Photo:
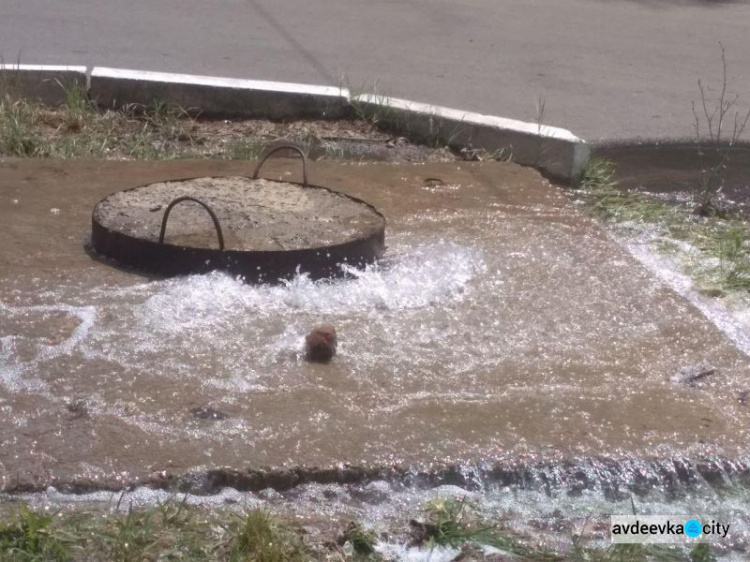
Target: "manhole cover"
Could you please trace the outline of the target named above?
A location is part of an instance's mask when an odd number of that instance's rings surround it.
[[[126,266],[164,276],[171,276],[221,270],[241,276],[248,282],[271,282],[303,272],[314,278],[334,277],[342,273],[342,265],[362,266],[381,257],[384,251],[385,218],[376,210],[363,201],[324,187],[309,185],[303,156],[303,184],[259,179],[258,173],[263,163],[274,151],[296,147],[278,146],[260,161],[253,177],[204,177],[150,184],[111,194],[95,206],[92,218],[92,246],[95,251]]]

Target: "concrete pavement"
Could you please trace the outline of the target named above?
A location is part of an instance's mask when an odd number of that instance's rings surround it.
[[[19,57],[23,63],[107,65],[116,67],[333,85],[348,84],[354,91],[374,89],[398,97],[525,120],[535,120],[537,96],[546,98],[545,123],[566,128],[589,140],[643,137],[678,137],[692,134],[691,102],[699,99],[698,78],[716,89],[721,85],[720,40],[726,47],[732,89],[742,94],[745,107],[750,100],[750,3],[713,0],[463,0],[318,0],[311,2],[288,0],[170,0],[88,1],[82,0],[4,0],[0,6],[0,53],[8,63]]]

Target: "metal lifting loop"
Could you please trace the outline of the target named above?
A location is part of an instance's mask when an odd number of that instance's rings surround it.
[[[200,204],[208,213],[212,220],[217,233],[219,246],[219,250],[224,251],[224,238],[222,230],[217,217],[213,210],[205,203],[195,198],[188,196],[183,196],[175,199],[167,206],[162,220],[159,238],[159,244],[164,243],[165,234],[169,215],[173,208],[178,204],[185,201],[190,201]]]
[[[280,145],[273,148],[260,160],[255,169],[252,179],[257,181],[261,167],[271,155],[281,150],[286,150],[286,149],[295,151],[302,157],[303,173],[303,181],[302,185],[306,187],[308,186],[307,170],[307,164],[305,155],[301,148],[291,144],[286,145]]]

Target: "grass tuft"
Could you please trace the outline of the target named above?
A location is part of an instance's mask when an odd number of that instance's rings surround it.
[[[374,531],[365,529],[360,523],[352,521],[347,526],[344,531],[343,535],[338,543],[344,544],[348,543],[352,545],[353,552],[361,556],[372,556],[375,552],[375,545],[378,537]]]
[[[22,505],[18,512],[0,525],[0,556],[3,561],[12,562],[61,562],[70,560],[71,556],[66,546],[59,537],[54,526],[55,518],[54,514],[39,513],[30,509],[26,505]]]
[[[229,557],[230,562],[293,562],[306,560],[307,558],[304,546],[299,536],[278,523],[274,517],[266,511],[259,509],[248,512],[242,520],[233,526],[232,530],[234,537]]]
[[[494,525],[490,524],[478,515],[474,506],[466,497],[459,499],[436,498],[427,503],[424,511],[426,519],[425,523],[412,522],[412,527],[418,531],[415,542],[426,544],[432,548],[437,547],[461,548],[467,545],[487,545],[520,557],[530,557],[533,552],[513,536]],[[533,560],[542,562],[546,561],[559,560],[559,556],[554,555],[544,550],[535,550],[533,554]]]
[[[314,560],[343,562],[347,560],[376,562],[383,559],[375,550],[376,535],[355,521],[347,524],[337,542],[311,540],[311,546],[306,545],[299,530],[263,510],[257,509],[241,514],[219,508],[207,510],[189,506],[184,502],[169,501],[147,508],[131,508],[127,512],[75,510],[50,513],[35,511],[24,505],[0,516],[0,562],[15,562],[298,562]],[[464,499],[434,499],[424,509],[425,521],[418,524],[421,534],[420,544],[430,547],[444,546],[461,549],[458,560],[484,560],[483,544],[505,551],[502,556],[525,562],[715,562],[715,556],[709,544],[697,544],[689,552],[682,546],[622,544],[599,548],[584,545],[580,537],[573,535],[573,548],[560,553],[552,553],[538,546],[535,537],[517,536],[483,519],[472,504]]]
[[[22,100],[14,100],[9,94],[0,99],[0,151],[9,155],[22,157],[37,156],[40,151],[40,138],[34,129],[38,114],[33,106]]]
[[[679,255],[686,272],[697,282],[698,288],[707,294],[723,295],[730,292],[750,292],[750,224],[739,215],[728,212],[703,216],[695,214],[691,200],[681,203],[665,201],[652,194],[625,190],[618,188],[612,164],[604,159],[592,159],[585,169],[578,190],[572,195],[582,202],[587,212],[602,221],[634,229],[652,228],[656,233],[656,246],[661,252]]]
[[[607,159],[594,157],[588,160],[583,169],[581,177],[578,185],[579,189],[590,191],[610,191],[616,188],[617,183],[615,179],[615,168],[613,163]]]

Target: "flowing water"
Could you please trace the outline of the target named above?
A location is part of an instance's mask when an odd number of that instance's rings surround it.
[[[58,180],[53,169],[15,170],[19,178],[28,173],[42,187],[21,192],[8,177],[0,185],[0,217],[10,234],[0,256],[0,449],[2,488],[11,493],[48,490],[33,501],[78,501],[57,491],[112,490],[137,482],[219,495],[194,501],[218,501],[234,493],[244,501],[268,501],[268,478],[251,482],[238,474],[295,468],[299,484],[276,499],[310,507],[326,489],[327,510],[354,510],[373,522],[401,510],[413,510],[431,494],[463,490],[479,498],[484,510],[520,521],[564,519],[570,525],[589,514],[627,511],[631,494],[640,493],[645,512],[700,510],[746,525],[743,451],[750,427],[750,414],[741,399],[750,362],[745,354],[696,308],[653,276],[534,172],[503,164],[356,167],[320,166],[315,169],[317,183],[343,188],[375,205],[388,219],[387,260],[363,270],[349,269],[347,279],[314,282],[302,275],[276,286],[251,286],[220,273],[155,281],[89,259],[82,251],[89,212],[96,200],[115,188],[175,176],[178,164],[127,168],[132,176],[122,177],[123,164],[96,164]],[[330,365],[306,364],[302,351],[305,333],[321,320],[333,323],[339,334],[339,354]],[[719,373],[693,388],[670,381],[680,368],[709,363]],[[368,469],[346,487],[321,483],[341,479],[348,467]],[[173,493],[143,489],[131,493],[138,502]],[[216,163],[190,164],[192,173],[209,175]],[[211,407],[222,419],[201,419],[194,412]],[[736,459],[728,464],[700,465],[704,458]],[[336,478],[314,472],[313,467],[338,469]],[[724,488],[709,477],[717,471],[727,474]],[[258,494],[223,489],[229,481]],[[684,460],[690,470],[659,466]],[[443,186],[423,181],[432,175],[444,179]],[[387,482],[373,477],[381,469],[392,476]],[[108,501],[104,491],[85,501]],[[748,539],[744,531],[734,536],[739,546]],[[727,485],[736,499],[722,501]]]

